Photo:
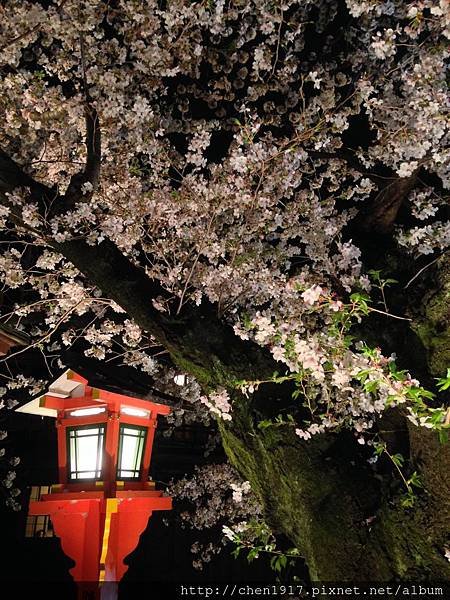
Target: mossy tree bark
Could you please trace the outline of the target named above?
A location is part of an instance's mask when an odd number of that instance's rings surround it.
[[[401,507],[402,488],[393,484],[388,473],[377,479],[364,461],[361,450],[349,434],[325,435],[307,442],[300,441],[290,432],[256,429],[248,409],[242,407],[232,426],[222,427],[222,437],[230,460],[251,483],[263,504],[266,517],[273,529],[286,535],[304,556],[312,581],[372,581],[445,579],[450,576],[450,567],[443,555],[443,548],[448,538],[450,514],[448,507],[449,489],[447,473],[450,465],[449,446],[443,447],[433,432],[415,428],[411,430],[411,458],[421,473],[425,487],[411,510]]]

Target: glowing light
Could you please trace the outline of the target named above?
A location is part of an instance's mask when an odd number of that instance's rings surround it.
[[[121,409],[121,413],[126,414],[131,416],[142,417],[148,417],[149,415],[149,411],[147,411],[131,407],[122,407]]]
[[[93,415],[100,414],[104,412],[105,412],[105,408],[99,407],[94,407],[92,408],[80,409],[70,412],[70,415],[73,416],[77,417]]]
[[[146,433],[145,427],[133,427],[125,425],[121,425],[120,434],[120,441],[119,445],[120,451],[118,465],[118,470],[117,474],[119,479],[134,479],[139,478],[140,474],[143,453]]]
[[[103,449],[105,427],[102,423],[101,425],[90,427],[79,427],[69,428],[69,435],[70,479],[74,480],[93,479],[101,478],[102,469]]]
[[[184,386],[186,382],[186,375],[182,374],[181,375],[177,375],[174,377],[174,381],[176,385],[180,386]]]

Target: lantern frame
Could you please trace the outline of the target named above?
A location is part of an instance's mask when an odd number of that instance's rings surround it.
[[[125,557],[134,549],[154,510],[171,510],[172,500],[155,489],[154,482],[149,481],[149,467],[158,415],[166,415],[171,412],[168,406],[95,388],[89,385],[87,380],[73,371],[65,371],[50,387],[46,394],[16,409],[19,412],[55,418],[57,431],[59,483],[50,487],[50,493],[42,495],[38,500],[30,499],[29,516],[50,516],[56,536],[60,537],[62,549],[76,564],[69,571],[79,586],[81,597],[91,598],[91,592],[97,599],[103,581],[118,582],[126,571]],[[71,446],[71,433],[95,428],[102,429],[102,453],[101,468],[97,477],[73,478],[71,456],[77,450],[75,441]],[[139,431],[134,469],[123,468],[124,438],[126,429]],[[134,477],[118,477],[132,471]],[[99,461],[98,441],[96,468]]]

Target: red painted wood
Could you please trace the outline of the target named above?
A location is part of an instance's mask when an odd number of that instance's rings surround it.
[[[66,429],[61,420],[59,418],[56,423],[57,431],[58,455],[58,467],[59,483],[66,483],[68,479],[67,463],[68,461],[67,452]]]
[[[100,554],[101,511],[104,500],[100,499],[59,500],[55,500],[30,502],[30,515],[45,514],[50,516],[55,533],[61,540],[61,546],[65,554],[76,563],[69,571],[76,582],[98,581],[99,564]]]
[[[46,495],[42,500],[30,502],[29,515],[47,514],[51,518],[55,533],[61,540],[61,545],[65,554],[76,563],[69,571],[76,582],[98,581],[105,516],[105,501],[99,492],[94,499],[94,493],[62,494]],[[172,506],[171,497],[155,497],[155,491],[140,492],[146,496],[121,497],[118,504],[118,511],[111,514],[111,523],[105,567],[105,581],[120,581],[128,567],[123,561],[136,548],[140,536],[147,526],[149,518],[154,510],[170,510]]]
[[[90,425],[105,423],[107,419],[107,412],[96,415],[94,415],[79,417],[70,417],[61,419],[62,424],[67,427]]]
[[[155,419],[150,422],[147,431],[146,441],[145,445],[142,466],[142,470],[140,479],[143,482],[148,480],[149,470],[154,439],[155,432],[157,424]]]
[[[40,499],[43,501],[59,501],[76,500],[99,499],[103,499],[105,495],[103,491],[84,491],[80,492],[59,492],[47,494],[43,494]]]
[[[78,398],[60,398],[47,394],[41,398],[41,404],[47,408],[59,410],[75,410],[85,408],[99,408],[104,406],[106,408],[107,403],[106,402],[96,400],[89,396],[85,396]]]
[[[124,413],[120,413],[120,414],[119,418],[122,423],[144,427],[149,427],[149,426],[152,421],[151,419],[142,417],[139,417],[128,415]]]
[[[93,387],[93,397],[107,401],[116,400],[119,406],[121,405],[133,407],[151,411],[157,414],[166,415],[170,413],[170,408],[166,405],[154,403],[150,401],[127,396],[99,389]]]
[[[146,528],[153,510],[170,510],[172,506],[171,502],[171,498],[131,498],[123,499],[119,504],[117,513],[114,513],[111,518],[111,527],[108,548],[105,565],[105,581],[120,581],[127,570],[129,566],[124,563],[125,558],[136,548],[139,541],[139,538]]]
[[[106,431],[104,460],[103,479],[111,486],[116,481],[117,461],[118,448],[119,444],[119,436],[120,422],[117,411],[108,415],[108,419]],[[108,496],[111,497],[112,490],[108,490]]]
[[[115,498],[125,498],[146,497],[150,498],[155,497],[162,497],[163,492],[158,490],[126,490],[122,491],[116,491]]]

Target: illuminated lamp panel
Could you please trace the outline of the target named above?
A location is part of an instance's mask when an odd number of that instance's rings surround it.
[[[100,479],[102,475],[103,452],[104,446],[105,428],[104,424],[103,424],[67,428],[69,464],[69,477],[71,481],[91,479]]]
[[[74,410],[69,411],[69,416],[74,417],[91,416],[100,414],[105,412],[105,407],[93,407],[91,408],[86,408]]]
[[[121,408],[121,413],[127,415],[136,417],[147,418],[147,420],[150,416],[150,411],[133,407],[123,406]]]
[[[118,457],[117,478],[121,480],[139,479],[141,472],[143,453],[145,445],[146,435],[146,428],[123,424],[120,426],[119,441],[119,450]]]

